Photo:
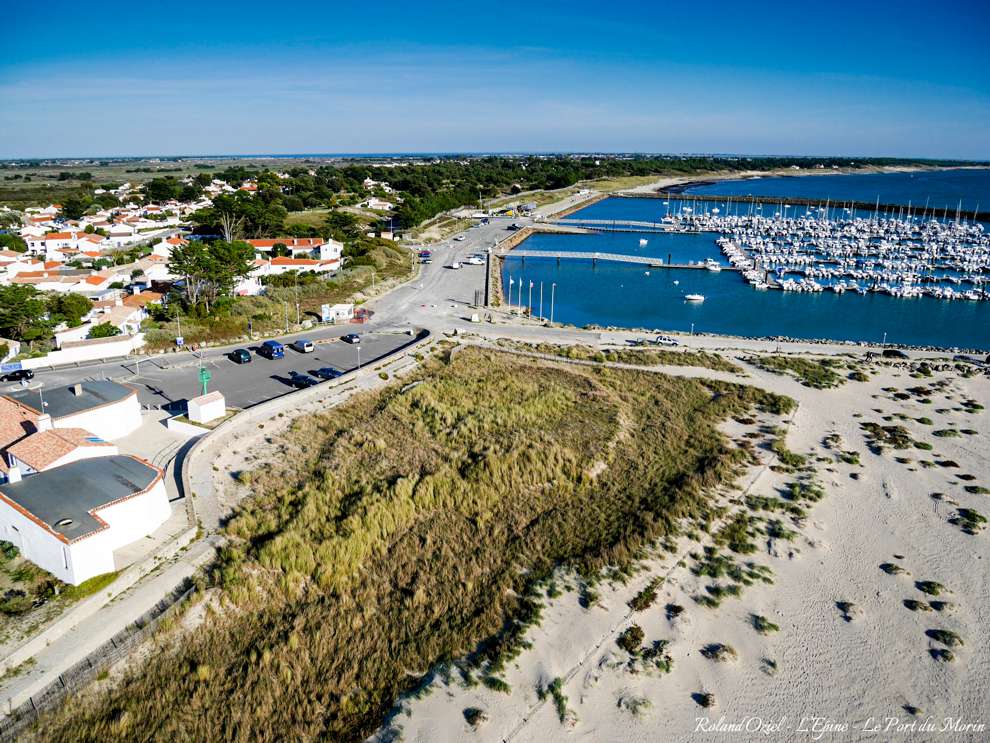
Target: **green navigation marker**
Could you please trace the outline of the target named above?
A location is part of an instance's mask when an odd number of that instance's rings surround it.
[[[202,395],[207,395],[207,386],[212,377],[211,373],[205,368],[201,368],[199,374],[200,381],[202,385]]]

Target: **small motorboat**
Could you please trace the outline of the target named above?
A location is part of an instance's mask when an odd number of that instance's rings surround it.
[[[648,240],[642,237],[639,241],[639,247],[643,247],[647,246],[648,242]]]
[[[701,302],[705,301],[705,296],[700,294],[686,294],[684,298],[686,302]]]

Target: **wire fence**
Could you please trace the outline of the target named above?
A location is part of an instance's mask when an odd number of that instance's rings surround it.
[[[90,682],[102,671],[124,659],[142,642],[147,639],[164,618],[174,612],[194,592],[194,585],[188,578],[146,612],[81,661],[67,670],[48,686],[15,709],[7,716],[0,720],[0,742],[13,741],[44,713],[59,704],[68,694],[81,688]]]

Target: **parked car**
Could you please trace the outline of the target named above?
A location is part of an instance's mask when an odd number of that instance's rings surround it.
[[[896,349],[884,349],[882,352],[882,357],[886,358],[903,359],[909,359],[908,355],[901,351]]]
[[[343,372],[332,367],[322,367],[313,372],[314,376],[324,380],[331,380],[342,376]]]
[[[667,346],[678,346],[679,342],[675,339],[668,336],[657,336],[654,342],[656,345]]]
[[[464,241],[466,240],[466,236],[462,234],[455,237],[454,239],[459,242]]]
[[[290,384],[297,389],[302,389],[314,386],[318,384],[318,380],[309,375],[300,373],[292,370],[289,375]]]
[[[300,353],[311,353],[315,351],[315,345],[307,339],[297,339],[290,345],[294,350]]]
[[[236,349],[229,354],[230,360],[238,364],[251,363],[251,356],[248,350],[244,349]]]
[[[427,250],[422,250],[417,253],[419,258],[430,258],[432,255],[431,251]]]
[[[350,333],[341,337],[341,341],[351,344],[360,344],[360,336],[354,333]]]
[[[471,256],[465,260],[465,263],[471,265],[484,265],[485,263],[484,259],[478,256]]]
[[[454,270],[458,270],[461,268],[461,264],[459,262],[455,261],[450,264],[450,268]]]
[[[272,360],[284,358],[284,346],[279,342],[272,340],[267,340],[260,347],[258,353],[263,356]]]
[[[33,370],[27,369],[21,369],[19,370],[15,370],[7,373],[2,376],[2,380],[15,382],[20,381],[31,380],[35,377]]]

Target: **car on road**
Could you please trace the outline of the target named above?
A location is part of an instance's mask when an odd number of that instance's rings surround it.
[[[467,240],[465,235],[459,235],[454,238],[454,240],[459,242]]]
[[[521,227],[518,223],[511,223],[513,224],[509,225],[506,229],[510,231],[516,231],[522,228]]]
[[[236,349],[229,354],[230,360],[238,364],[251,363],[251,355],[249,351],[245,349]]]
[[[417,254],[419,258],[429,258],[432,256],[432,252],[428,250],[422,250],[417,253]]]
[[[350,333],[341,337],[341,341],[351,344],[360,344],[360,336],[354,333]]]
[[[35,377],[33,370],[27,369],[21,369],[19,370],[14,370],[7,373],[0,377],[3,381],[9,381],[14,382],[31,380]]]
[[[311,353],[315,351],[315,345],[309,339],[297,339],[290,345],[294,350],[300,353]]]
[[[258,354],[272,360],[284,358],[284,346],[279,342],[272,340],[265,341],[259,348]]]
[[[473,265],[484,265],[485,262],[484,259],[479,256],[469,256],[465,261],[466,264]]]
[[[668,336],[663,336],[661,335],[656,337],[654,341],[655,345],[666,346],[678,346],[679,342],[675,339]]]
[[[421,258],[420,261],[421,264],[427,265],[432,263],[432,258],[427,257],[425,258]]]
[[[457,270],[461,269],[461,265],[459,262],[455,261],[450,264],[450,269]]]
[[[314,371],[313,375],[323,380],[331,380],[342,376],[343,372],[332,367],[322,367]]]
[[[908,355],[901,351],[896,349],[884,349],[882,352],[882,357],[884,358],[905,359],[909,359]]]
[[[289,372],[289,381],[292,386],[298,389],[302,389],[314,386],[318,384],[318,380],[311,376],[294,371]]]

